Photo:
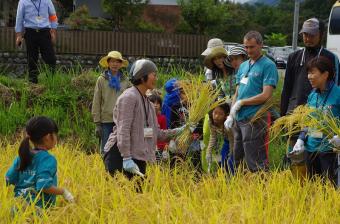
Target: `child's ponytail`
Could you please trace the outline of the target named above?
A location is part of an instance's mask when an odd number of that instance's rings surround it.
[[[37,116],[32,118],[27,122],[26,126],[26,130],[27,136],[21,143],[19,147],[18,153],[20,158],[20,164],[18,168],[18,171],[23,171],[31,164],[33,155],[32,157],[30,146],[30,140],[34,145],[41,144],[42,142],[43,137],[47,135],[48,134],[58,133],[58,128],[55,122],[51,119],[47,117],[43,116]]]
[[[32,160],[32,156],[30,152],[30,150],[29,137],[27,136],[21,143],[19,147],[18,153],[20,158],[20,164],[18,168],[18,171],[23,171],[30,165]]]

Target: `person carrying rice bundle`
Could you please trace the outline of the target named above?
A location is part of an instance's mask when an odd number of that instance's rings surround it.
[[[338,135],[332,136],[330,142],[320,130],[306,127],[300,134],[296,142],[290,155],[303,155],[307,165],[308,178],[312,178],[316,176],[321,176],[324,180],[328,179],[335,185],[337,182],[337,156],[333,149],[335,147],[340,147],[340,143]],[[327,57],[321,56],[312,59],[307,63],[308,78],[313,89],[308,97],[307,104],[310,107],[314,108],[322,114],[333,116],[339,121],[340,117],[340,87],[335,84],[334,79],[335,75],[334,66],[330,60]],[[311,116],[318,116],[312,113]],[[323,122],[321,119],[317,122]]]

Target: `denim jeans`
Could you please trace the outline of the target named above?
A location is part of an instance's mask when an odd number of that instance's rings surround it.
[[[113,123],[101,123],[102,129],[102,136],[100,140],[100,153],[103,157],[104,153],[104,147],[109,137],[109,136],[112,132],[113,128],[115,124]]]

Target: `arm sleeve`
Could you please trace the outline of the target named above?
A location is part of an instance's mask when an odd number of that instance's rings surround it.
[[[273,86],[275,88],[277,86],[278,80],[278,72],[276,67],[274,63],[271,63],[266,66],[264,71],[263,86]]]
[[[92,112],[93,121],[96,123],[100,123],[101,121],[101,101],[102,97],[101,88],[102,90],[101,85],[100,78],[98,78],[94,91],[93,101],[92,103],[92,107],[91,114]]]
[[[217,135],[215,127],[214,129],[210,124],[209,128],[210,126],[210,136],[208,145],[207,150],[206,154],[207,152],[207,154],[211,154],[213,149],[215,148],[216,150],[217,144]]]
[[[20,0],[18,4],[17,12],[16,16],[16,20],[15,31],[17,33],[23,32],[24,30],[24,5],[22,0]]]
[[[17,170],[19,163],[19,158],[16,158],[13,163],[12,165],[7,172],[5,176],[6,180],[6,184],[11,184],[16,185],[14,184],[18,183],[19,176],[19,172]]]
[[[57,17],[55,8],[51,0],[49,0],[48,7],[49,20],[51,25],[52,30],[53,29],[56,29],[58,25],[58,19]]]
[[[41,161],[37,167],[36,174],[36,190],[39,191],[43,189],[47,189],[54,185],[54,180],[57,170],[57,163],[56,159],[52,156],[49,156],[41,159],[43,159],[43,161]]]
[[[132,124],[134,119],[135,107],[137,102],[135,98],[133,96],[125,95],[122,98],[118,99],[117,106],[116,104],[117,114],[117,145],[122,157],[131,157],[131,132]]]
[[[289,55],[288,61],[287,62],[287,66],[285,74],[283,86],[281,96],[280,115],[283,116],[285,116],[287,112],[289,102],[289,98],[290,98],[293,85],[294,85],[293,80],[292,55]]]

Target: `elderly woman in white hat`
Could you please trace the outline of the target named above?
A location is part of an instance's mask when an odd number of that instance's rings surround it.
[[[93,119],[96,125],[95,131],[96,135],[100,140],[100,150],[102,156],[103,154],[104,147],[109,136],[115,124],[113,121],[113,109],[115,104],[118,97],[128,86],[128,80],[124,80],[123,75],[120,71],[121,68],[128,66],[128,61],[123,58],[120,52],[116,51],[110,51],[108,55],[102,58],[98,63],[105,69],[103,73],[98,77],[95,88],[92,106],[92,113]]]

